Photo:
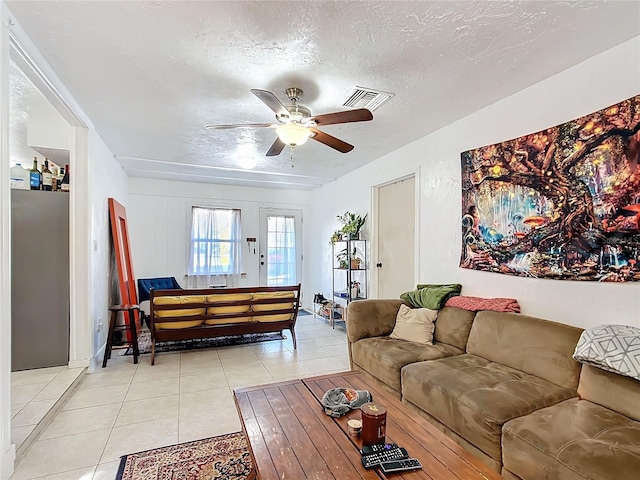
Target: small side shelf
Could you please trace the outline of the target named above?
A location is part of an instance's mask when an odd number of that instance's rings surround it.
[[[333,263],[332,267],[333,297],[337,303],[341,305],[342,309],[342,320],[345,321],[346,308],[348,304],[354,301],[366,299],[368,294],[367,284],[368,280],[367,269],[368,271],[368,241],[354,239],[352,240],[343,240],[333,242]],[[336,323],[332,320],[332,326]]]
[[[320,303],[313,303],[314,313],[314,317],[319,316],[327,319],[331,322],[332,328],[335,328],[335,321],[344,321],[344,316],[345,312],[343,306],[334,302],[332,306],[326,304]]]

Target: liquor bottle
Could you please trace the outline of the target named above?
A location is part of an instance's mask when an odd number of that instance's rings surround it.
[[[56,168],[54,168],[52,178],[52,191],[56,191],[58,190],[57,181],[59,174],[59,170],[56,166]]]
[[[52,189],[52,183],[53,177],[52,173],[49,169],[48,164],[48,159],[45,159],[42,174],[42,190],[49,191],[53,190]]]
[[[69,166],[67,163],[65,166],[65,174],[61,183],[61,191],[65,192],[69,192],[70,188],[69,177]]]
[[[32,170],[31,168],[30,172],[30,190],[40,190],[41,176],[40,172],[38,169],[38,164],[37,159],[38,158],[34,157]]]
[[[60,170],[59,174],[56,179],[57,183],[57,190],[60,191],[61,191],[62,187],[62,181],[65,175],[65,171],[64,167],[61,167]]]

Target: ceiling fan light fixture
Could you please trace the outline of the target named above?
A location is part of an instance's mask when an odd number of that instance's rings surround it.
[[[276,127],[276,132],[281,141],[287,145],[296,146],[302,145],[307,141],[311,134],[309,130],[301,125],[296,123],[288,123]]]

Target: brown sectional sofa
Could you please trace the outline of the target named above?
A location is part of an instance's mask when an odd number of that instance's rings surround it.
[[[436,324],[433,347],[389,338],[401,300],[368,300],[350,303],[347,319],[349,350],[352,367],[363,371],[400,396],[402,401],[508,479],[536,480],[640,478],[626,475],[640,470],[640,382],[575,362],[571,357],[582,330],[574,327],[518,314],[482,311],[477,314],[449,307],[440,310]]]
[[[527,416],[514,419],[506,423],[503,428],[503,475],[508,479],[562,479],[573,480],[596,479],[640,479],[640,382],[636,380],[583,364],[578,387],[578,396],[549,407],[538,410]]]

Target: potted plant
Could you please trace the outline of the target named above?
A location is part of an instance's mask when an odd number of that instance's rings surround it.
[[[349,265],[347,257],[347,249],[345,248],[339,252],[336,256],[336,258],[338,261],[338,268],[342,269],[346,269],[350,266]]]
[[[366,221],[367,215],[362,217],[348,211],[343,214],[337,216],[338,219],[342,226],[341,232],[346,235],[349,240],[359,239],[360,231],[362,227]]]
[[[330,239],[330,243],[332,244],[342,239],[342,234],[343,234],[341,230],[336,230],[332,235]]]
[[[362,260],[361,258],[357,256],[357,250],[355,245],[354,244],[352,254],[350,259],[350,263],[351,269],[359,269],[361,264]]]

